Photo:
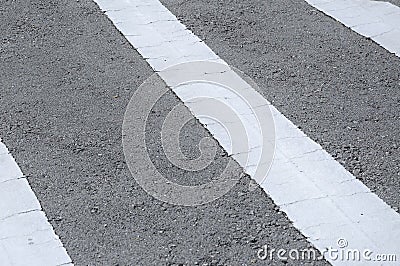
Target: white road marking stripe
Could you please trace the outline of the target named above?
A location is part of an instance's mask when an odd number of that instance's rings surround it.
[[[373,40],[389,51],[400,57],[400,9],[399,7],[387,2],[364,0],[304,0],[312,6],[335,19],[356,32]]]
[[[350,249],[369,249],[376,253],[396,253],[400,244],[400,215],[392,209],[339,164],[316,143],[310,139],[277,110],[271,106],[275,118],[276,134],[276,155],[269,176],[261,185],[281,209],[285,211],[296,227],[321,251],[328,247],[337,247],[336,242],[339,238],[344,238],[348,241]],[[210,48],[183,25],[158,0],[148,0],[144,1],[136,0],[115,1],[109,0],[96,0],[100,7],[109,17],[128,40],[142,55],[156,72],[179,63],[190,62],[196,60],[209,60],[224,63]],[[230,147],[226,140],[218,138],[218,132],[213,133],[213,127],[207,127],[223,147]],[[327,258],[333,265],[347,265],[358,262],[335,260]],[[172,83],[168,77],[163,77],[167,84]],[[183,99],[184,104],[191,105]],[[224,95],[220,95],[219,99],[222,100]]]
[[[0,142],[0,265],[36,265],[40,266],[45,265],[72,265],[72,262],[60,240],[53,230],[41,208],[40,204],[18,166],[4,144]]]
[[[226,64],[214,63],[200,64],[196,62],[192,64],[177,65],[165,71],[158,72],[161,77],[199,120],[214,136],[229,155],[233,157],[256,182],[261,183],[266,176],[273,158],[275,131],[273,118],[269,108],[270,103],[256,91]],[[190,82],[194,80],[200,80],[208,82]],[[243,128],[244,134],[238,134]]]

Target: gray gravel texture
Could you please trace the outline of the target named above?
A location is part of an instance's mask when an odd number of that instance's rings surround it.
[[[240,69],[257,82],[261,89],[260,93],[270,101],[289,119],[302,129],[307,135],[320,144],[335,158],[381,198],[399,212],[400,204],[400,59],[382,48],[371,40],[359,35],[301,0],[237,0],[225,1],[203,0],[162,0],[166,7],[228,63]]]
[[[0,31],[2,40],[0,48],[1,72],[0,89],[0,134],[28,179],[50,221],[76,265],[307,265],[305,261],[260,261],[256,259],[257,248],[265,244],[275,248],[294,248],[303,249],[310,246],[306,240],[290,223],[286,217],[259,188],[252,192],[248,191],[249,178],[245,177],[225,196],[209,204],[196,207],[182,207],[169,205],[156,200],[143,191],[134,180],[125,163],[121,141],[121,128],[125,108],[134,91],[153,71],[118,32],[92,1],[47,0],[13,1],[0,0]],[[178,100],[171,94],[165,96],[155,108],[148,125],[149,129],[147,138],[151,144],[159,141],[158,121]],[[195,150],[196,141],[208,134],[194,120],[182,134],[182,146],[185,151]],[[228,159],[219,149],[214,168],[222,168]],[[326,265],[323,260],[311,265]],[[205,181],[209,177],[205,175],[200,177]],[[158,155],[156,150],[151,156]]]

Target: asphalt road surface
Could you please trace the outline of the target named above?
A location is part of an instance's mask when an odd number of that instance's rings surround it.
[[[154,72],[139,53],[134,49],[92,0],[8,1],[0,0],[1,67],[0,92],[0,135],[31,185],[49,220],[75,265],[267,265],[328,265],[328,261],[303,261],[274,259],[267,262],[257,258],[257,252],[264,244],[279,249],[304,249],[313,247],[262,189],[249,190],[250,177],[234,162],[232,175],[240,179],[237,185],[222,197],[208,204],[193,207],[177,206],[162,202],[150,196],[138,185],[128,168],[123,154],[121,130],[126,106],[138,87]],[[371,40],[359,35],[301,0],[179,1],[162,0],[163,4],[225,61],[241,70],[259,84],[261,94],[397,212],[400,205],[400,155],[400,59]],[[203,183],[222,171],[232,158],[219,146],[213,163],[205,169],[194,174],[171,165],[161,150],[161,125],[169,111],[181,102],[174,93],[168,92],[154,107],[146,126],[146,139],[149,156],[157,166],[183,185]],[[180,137],[182,149],[189,157],[197,157],[199,140],[211,134],[194,118],[185,127]]]

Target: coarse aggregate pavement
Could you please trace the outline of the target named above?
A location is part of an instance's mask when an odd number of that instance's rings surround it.
[[[137,184],[126,165],[122,148],[121,130],[125,109],[134,92],[153,72],[144,60],[128,43],[93,1],[9,1],[1,0],[0,13],[2,40],[0,57],[2,61],[0,135],[28,179],[48,218],[76,265],[194,265],[266,265],[256,257],[258,248],[265,244],[274,248],[301,249],[312,247],[260,187],[249,192],[249,179],[237,165],[234,175],[242,179],[228,194],[209,204],[193,207],[172,206],[154,199]],[[260,93],[387,203],[399,211],[399,119],[400,59],[370,40],[355,33],[302,1],[176,1],[162,0],[163,4],[228,63],[243,71],[260,85]],[[194,175],[171,166],[159,148],[161,123],[170,110],[180,102],[175,95],[169,92],[158,102],[148,120],[146,136],[150,157],[178,183],[190,184],[205,182],[221,171],[230,159],[219,146],[214,163],[210,167]],[[194,118],[184,129],[181,135],[182,150],[188,155],[197,155],[199,139],[210,135]],[[307,265],[307,261],[281,261],[275,258],[272,265]],[[322,260],[311,265],[329,264]]]

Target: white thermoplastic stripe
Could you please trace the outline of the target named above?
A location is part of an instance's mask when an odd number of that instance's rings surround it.
[[[400,8],[397,6],[387,2],[366,0],[304,0],[312,6],[335,19],[359,34],[370,38],[390,52],[394,53],[396,56],[400,57]]]
[[[60,240],[53,230],[41,208],[40,204],[18,166],[4,144],[0,142],[0,265],[35,265],[39,266],[46,265],[72,265],[72,262]]]
[[[336,161],[316,143],[309,138],[271,105],[274,117],[276,136],[276,154],[268,177],[260,184],[277,205],[285,212],[299,230],[322,252],[327,248],[338,248],[337,241],[341,239],[340,245],[346,242],[349,250],[361,250],[368,249],[373,252],[371,256],[378,254],[397,254],[400,243],[400,215],[373,193]],[[137,49],[155,71],[160,71],[175,64],[200,60],[209,60],[226,64],[203,42],[183,25],[157,0],[95,0],[100,7],[132,45]],[[361,263],[357,261],[325,256],[333,265],[347,265]],[[224,148],[229,146],[228,140],[218,137],[218,132],[213,132],[213,127],[207,127]],[[174,83],[165,76],[163,78],[167,84]],[[183,101],[190,109],[190,102]],[[223,100],[225,95],[220,95],[218,99]],[[197,116],[196,111],[190,110]]]

